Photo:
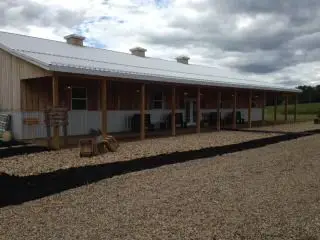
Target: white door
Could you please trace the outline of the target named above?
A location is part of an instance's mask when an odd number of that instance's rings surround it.
[[[188,126],[196,125],[196,119],[197,115],[196,110],[196,99],[185,99],[185,120]]]

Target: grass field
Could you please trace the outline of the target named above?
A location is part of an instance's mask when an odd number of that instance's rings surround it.
[[[308,103],[306,104],[298,104],[297,107],[297,120],[300,121],[304,121],[313,120],[317,114],[318,113],[320,112],[320,103]],[[267,106],[266,109],[266,120],[273,120],[274,108],[273,106]],[[278,121],[279,120],[284,119],[284,105],[278,105],[277,110]],[[294,109],[294,105],[292,104],[293,105],[288,105],[288,120],[293,119]]]

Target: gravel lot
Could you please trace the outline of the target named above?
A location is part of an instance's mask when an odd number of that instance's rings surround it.
[[[34,175],[42,172],[46,172],[73,167],[98,164],[109,162],[122,161],[138,158],[180,151],[194,150],[212,146],[218,146],[236,143],[277,135],[278,134],[266,133],[251,133],[241,132],[224,131],[218,132],[186,135],[175,137],[152,139],[148,139],[144,141],[121,143],[119,150],[114,153],[109,153],[91,158],[79,158],[79,148],[72,149],[68,149],[55,152],[46,152],[5,158],[0,160],[0,171],[16,175]]]
[[[115,177],[17,206],[11,206],[0,209],[0,239],[7,239],[286,239],[313,240],[320,239],[320,135],[315,135],[264,147],[225,155],[211,159],[198,160],[137,172]]]
[[[280,134],[271,133],[273,131],[285,131],[296,132],[320,128],[312,123],[300,123],[298,124],[291,124],[254,128],[252,129],[270,131],[270,133],[258,133],[237,132],[227,131],[207,133],[187,135],[175,137],[152,139],[148,139],[144,141],[121,143],[120,149],[115,153],[110,153],[90,158],[79,158],[79,148],[63,150],[56,152],[48,152],[24,155],[0,159],[0,172],[4,172],[8,174],[19,175],[30,175],[73,167],[98,164],[117,161],[123,161],[138,158],[180,151],[184,151],[231,144],[278,135]]]
[[[276,131],[293,132],[298,132],[310,130],[320,129],[320,125],[315,124],[312,122],[302,122],[300,123],[283,124],[267,126],[263,127],[253,128],[255,130]]]

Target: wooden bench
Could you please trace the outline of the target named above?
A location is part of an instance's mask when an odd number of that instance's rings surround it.
[[[7,142],[11,140],[11,115],[9,114],[0,114],[0,141],[3,142]]]

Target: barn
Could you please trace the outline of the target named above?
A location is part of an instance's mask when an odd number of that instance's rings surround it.
[[[170,135],[175,135],[182,129],[192,129],[198,133],[204,129],[218,130],[229,127],[235,129],[241,124],[245,124],[250,128],[253,122],[264,122],[264,111],[267,99],[277,102],[277,97],[284,96],[288,104],[288,96],[297,94],[299,90],[279,85],[266,83],[237,72],[226,71],[221,68],[189,64],[189,56],[178,56],[171,61],[148,57],[144,48],[138,47],[130,49],[130,53],[124,53],[84,46],[85,37],[74,34],[66,36],[64,41],[55,41],[0,31],[0,112],[11,114],[12,128],[15,138],[21,140],[46,138],[46,128],[44,124],[44,109],[48,106],[65,106],[68,111],[68,136],[79,136],[88,134],[91,128],[99,128],[105,133],[119,134],[124,133],[131,133],[143,140],[149,132],[162,131],[168,131]],[[61,135],[63,130],[55,129],[55,136]]]

